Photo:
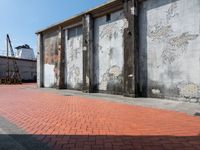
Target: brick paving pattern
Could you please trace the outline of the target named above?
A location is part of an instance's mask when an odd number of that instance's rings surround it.
[[[200,118],[176,112],[128,105],[105,101],[83,98],[75,96],[63,96],[50,93],[45,93],[34,89],[32,85],[19,85],[15,86],[0,86],[0,116],[5,118],[10,122],[14,124],[19,128],[24,130],[28,135],[33,136],[43,143],[45,143],[54,150],[98,150],[102,149],[109,150],[116,149],[129,150],[200,150]]]

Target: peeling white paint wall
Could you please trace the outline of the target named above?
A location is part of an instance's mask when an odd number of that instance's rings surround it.
[[[125,18],[123,11],[122,10],[109,14],[111,15],[107,17],[105,16],[95,19],[94,30],[95,33],[94,36],[95,51],[94,55],[95,67],[94,71],[95,75],[95,79],[98,90],[109,91],[114,91],[121,92],[121,91],[123,87],[123,71],[124,57],[123,50],[124,52],[123,41],[123,36],[124,30],[127,26],[127,21]],[[106,20],[109,19],[110,17],[110,20]]]
[[[56,83],[56,72],[58,65],[57,63],[58,59],[57,53],[58,49],[57,38],[58,40],[58,31],[53,31],[55,32],[51,32],[44,34],[43,38],[44,42],[44,87],[49,87],[47,88],[54,87],[55,87]]]
[[[152,0],[144,1],[141,7],[140,22],[140,48],[141,76],[143,80],[141,80],[142,87],[144,83],[144,78],[148,79],[148,88],[152,95],[175,96],[179,97],[192,98],[200,98],[200,1],[198,0]],[[145,71],[147,74],[145,78],[145,75]]]
[[[66,51],[66,69],[65,78],[66,84],[68,89],[75,89],[79,90],[82,88],[83,80],[83,45],[82,47],[83,43],[82,26],[78,26],[68,30],[67,29],[65,33],[66,37]]]

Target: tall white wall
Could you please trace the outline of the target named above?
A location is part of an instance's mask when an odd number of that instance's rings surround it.
[[[141,64],[140,68],[141,80],[140,84],[145,90],[145,86],[147,86],[148,93],[150,96],[161,97],[174,97],[190,99],[200,99],[200,0],[149,0],[142,3],[140,10],[140,60]]]
[[[65,35],[66,35],[65,48],[66,46],[65,52],[66,50],[66,61],[65,78],[66,84],[68,89],[75,89],[80,90],[82,89],[83,79],[83,45],[82,47],[83,43],[82,27],[80,26],[73,28],[73,31],[66,30]],[[69,32],[74,35],[71,35],[69,38]]]
[[[94,56],[94,66],[95,64],[94,70],[96,86],[97,89],[103,91],[118,92],[122,92],[123,88],[123,73],[124,55],[123,50],[124,52],[123,41],[123,35],[125,27],[127,27],[127,22],[124,16],[124,14],[122,10],[110,14],[110,20],[107,20],[107,17],[105,16],[95,19],[94,28],[94,43],[95,47]]]
[[[57,80],[58,66],[57,62],[58,60],[58,31],[52,31],[54,32],[49,32],[44,34],[43,36],[44,46],[44,79],[44,87],[55,87],[56,85]]]

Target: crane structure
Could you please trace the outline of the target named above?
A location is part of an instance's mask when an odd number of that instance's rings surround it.
[[[22,82],[21,76],[19,70],[19,68],[17,62],[15,58],[14,50],[13,49],[9,35],[7,34],[6,38],[7,54],[7,68],[6,75],[4,77],[0,78],[0,84],[21,84]],[[9,55],[9,49],[10,50],[11,58]],[[12,63],[9,62],[12,61]]]

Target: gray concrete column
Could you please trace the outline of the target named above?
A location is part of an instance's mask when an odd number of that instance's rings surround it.
[[[91,15],[89,14],[88,14],[83,17],[83,92],[93,92],[93,19]]]
[[[139,73],[138,69],[139,63],[139,49],[138,44],[139,46],[138,40],[139,36],[138,31],[139,26],[138,25],[138,0],[124,0],[124,8],[125,16],[128,22],[128,29],[127,27],[124,31],[124,96],[138,97],[139,81]]]
[[[43,43],[43,38],[42,33],[38,33],[40,34],[37,34],[37,83],[38,87],[44,87],[44,58]]]
[[[58,69],[59,67],[58,75],[57,88],[60,89],[64,89],[65,87],[65,80],[64,82],[65,78],[64,79],[65,75],[65,34],[64,30],[60,27],[59,33],[58,36]]]

